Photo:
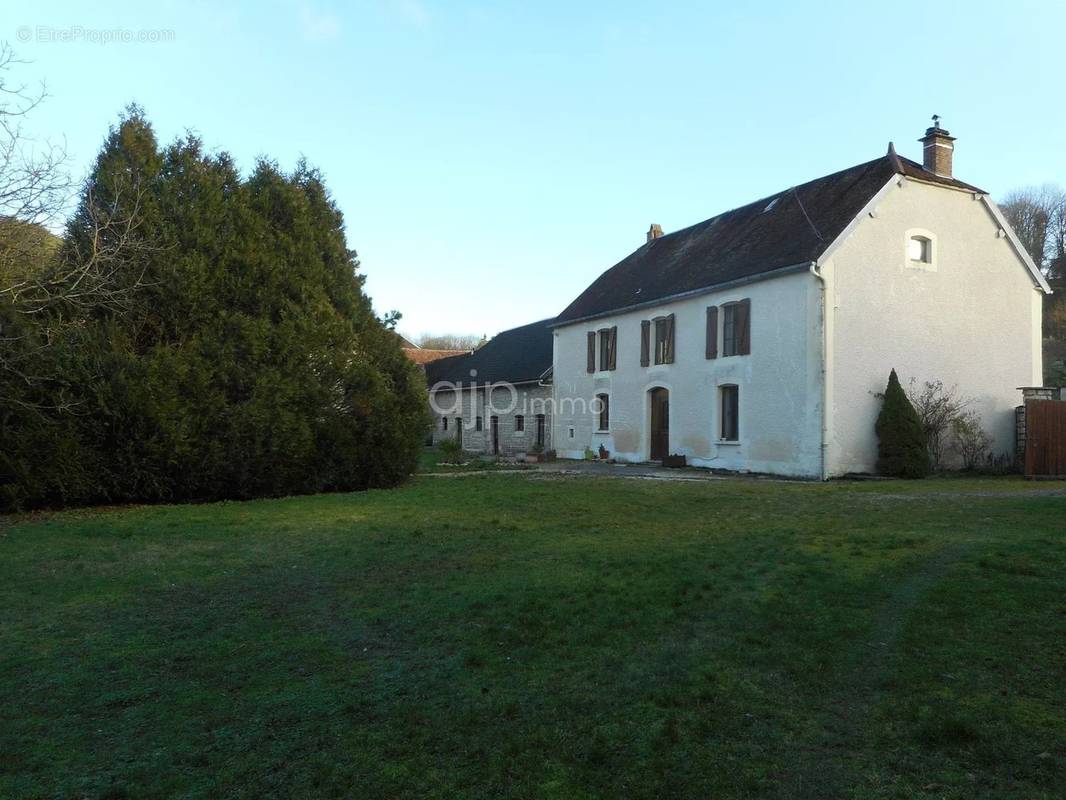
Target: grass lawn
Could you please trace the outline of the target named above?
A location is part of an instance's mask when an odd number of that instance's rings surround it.
[[[1066,498],[1065,485],[995,479],[821,485],[740,480],[680,483],[513,475],[418,479],[396,491],[205,505],[65,513],[0,529],[0,798],[165,797],[539,798],[1062,798],[1066,785]]]

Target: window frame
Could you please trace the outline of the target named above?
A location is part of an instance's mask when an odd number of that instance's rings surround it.
[[[442,424],[441,429],[444,433],[448,431],[448,417],[443,415],[442,414],[441,420]]]
[[[719,443],[738,444],[740,440],[740,417],[739,384],[720,384],[719,389]],[[731,416],[727,414],[727,400],[730,396],[732,400]]]
[[[739,302],[729,302],[721,306],[722,327],[721,340],[721,357],[730,357],[738,355],[738,345],[739,339],[736,325]]]
[[[672,313],[655,317],[650,320],[651,336],[652,363],[657,366],[675,363],[676,355],[676,315]]]
[[[937,271],[938,251],[938,243],[936,235],[931,231],[920,228],[913,228],[906,231],[904,239],[904,263],[910,269],[934,272]],[[914,259],[911,252],[912,242],[922,242],[922,254],[925,258]]]
[[[596,433],[609,433],[610,429],[610,395],[604,391],[595,395],[598,404],[596,422],[597,426]]]

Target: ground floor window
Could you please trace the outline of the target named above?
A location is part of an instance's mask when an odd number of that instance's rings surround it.
[[[725,441],[739,441],[739,395],[738,386],[733,385],[720,386],[721,424],[720,438]]]
[[[515,420],[515,432],[524,432],[524,415],[516,415]]]
[[[475,422],[475,431],[483,431],[483,419],[481,416],[477,416]]]
[[[609,431],[609,396],[605,394],[596,395],[598,414],[598,431]]]
[[[538,414],[536,417],[536,438],[535,442],[537,446],[542,447],[545,445],[545,414]]]
[[[442,430],[447,432],[448,428],[448,418],[446,417],[442,417],[441,421],[442,425]]]

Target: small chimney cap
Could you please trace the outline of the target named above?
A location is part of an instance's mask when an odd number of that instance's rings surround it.
[[[932,115],[933,126],[926,129],[924,137],[918,141],[923,141],[928,138],[933,137],[937,137],[951,140],[955,139],[948,130],[940,126],[941,117],[937,114]]]

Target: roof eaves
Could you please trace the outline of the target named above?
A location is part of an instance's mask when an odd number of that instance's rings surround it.
[[[557,321],[552,325],[553,329],[560,328],[588,321],[657,306],[757,282],[808,270],[813,262],[804,261],[798,263],[711,285],[669,295],[635,304],[595,313],[567,320]]]

